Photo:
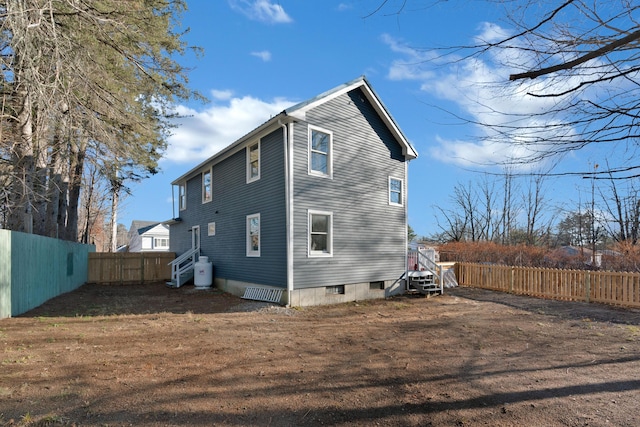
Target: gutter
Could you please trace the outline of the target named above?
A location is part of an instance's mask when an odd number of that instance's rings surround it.
[[[243,149],[248,141],[259,138],[277,129],[277,127],[283,119],[287,121],[286,113],[282,112],[277,115],[226,147],[202,162],[187,172],[171,182],[172,185],[177,185],[181,182],[187,180],[201,172],[204,167],[210,164],[217,164],[226,158]]]

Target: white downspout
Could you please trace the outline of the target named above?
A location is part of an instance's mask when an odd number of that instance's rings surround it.
[[[176,218],[175,213],[175,202],[174,189],[174,185],[171,185],[172,201],[172,219],[174,219]]]
[[[293,276],[293,196],[292,198],[293,190],[293,166],[292,140],[289,136],[291,132],[290,123],[286,124],[278,121],[283,130],[284,153],[285,171],[285,188],[286,210],[286,236],[287,248],[286,252],[287,260],[287,307],[291,307],[291,303],[294,283]]]
[[[408,183],[409,179],[408,174],[408,161],[405,156],[404,169],[405,182],[404,189],[405,193],[404,195],[405,201],[404,205],[405,213],[405,219],[404,238],[405,244],[404,248],[405,266],[405,292],[409,291],[409,278],[408,274],[409,270],[408,251],[408,205],[409,201],[408,196]]]

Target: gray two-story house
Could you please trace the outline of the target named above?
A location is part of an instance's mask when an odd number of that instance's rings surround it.
[[[213,263],[214,286],[237,295],[243,295],[248,287],[281,289],[282,302],[294,306],[305,306],[385,297],[405,290],[399,280],[406,270],[407,242],[407,163],[418,156],[364,76],[285,110],[172,182],[177,190],[178,217],[170,222],[170,249],[178,254],[199,253]]]

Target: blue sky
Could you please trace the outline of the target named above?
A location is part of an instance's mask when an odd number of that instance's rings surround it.
[[[189,55],[179,61],[190,69],[190,86],[210,98],[208,103],[195,102],[175,107],[187,116],[169,139],[169,147],[160,164],[162,171],[144,182],[131,185],[131,193],[122,204],[117,221],[129,227],[132,220],[166,220],[173,217],[171,181],[290,105],[310,98],[364,74],[420,156],[409,165],[409,223],[419,235],[431,235],[439,231],[436,221],[437,206],[446,207],[455,184],[473,182],[483,178],[477,171],[499,172],[500,168],[483,166],[502,160],[514,151],[509,147],[483,144],[481,138],[483,130],[470,124],[462,124],[449,113],[491,122],[493,107],[521,112],[543,108],[545,101],[524,102],[517,90],[499,98],[492,83],[506,80],[510,71],[480,60],[449,63],[442,60],[439,47],[471,43],[477,38],[492,39],[508,33],[509,29],[500,26],[501,11],[494,2],[414,2],[431,6],[412,9],[409,5],[400,13],[395,13],[403,1],[389,0],[381,10],[372,14],[382,0],[187,0],[189,10],[183,15],[182,28],[190,28],[186,41],[205,50],[201,57]],[[546,185],[564,204],[585,183],[549,180]],[[587,154],[577,154],[563,160],[566,168],[573,165],[584,170],[592,160]]]

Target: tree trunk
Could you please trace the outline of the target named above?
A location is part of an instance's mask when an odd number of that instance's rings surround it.
[[[16,94],[21,103],[17,117],[17,121],[20,134],[19,141],[15,144],[12,157],[14,168],[9,218],[9,229],[16,231],[20,231],[29,233],[33,232],[32,211],[33,181],[35,168],[34,157],[33,134],[30,96],[26,90],[21,90]]]
[[[117,214],[119,202],[119,186],[116,178],[113,182],[112,187],[112,201],[110,221],[110,230],[111,234],[110,241],[110,252],[117,252]]]
[[[73,241],[77,241],[78,237],[78,211],[82,180],[82,175],[83,171],[86,146],[86,141],[85,137],[80,137],[77,144],[72,144],[70,176],[69,199],[65,240]]]
[[[48,159],[48,148],[40,125],[35,127],[37,131],[34,140],[36,149],[35,158],[34,191],[34,212],[33,216],[34,220],[34,233],[40,235],[48,235],[46,228],[46,224],[47,216],[46,217],[48,189],[47,179],[49,170]]]
[[[45,226],[46,236],[58,238],[58,220],[61,197],[66,197],[66,194],[62,195],[62,191],[63,161],[60,144],[59,127],[53,135],[53,149],[51,157],[51,165],[49,171],[49,177],[47,195],[47,204]]]

